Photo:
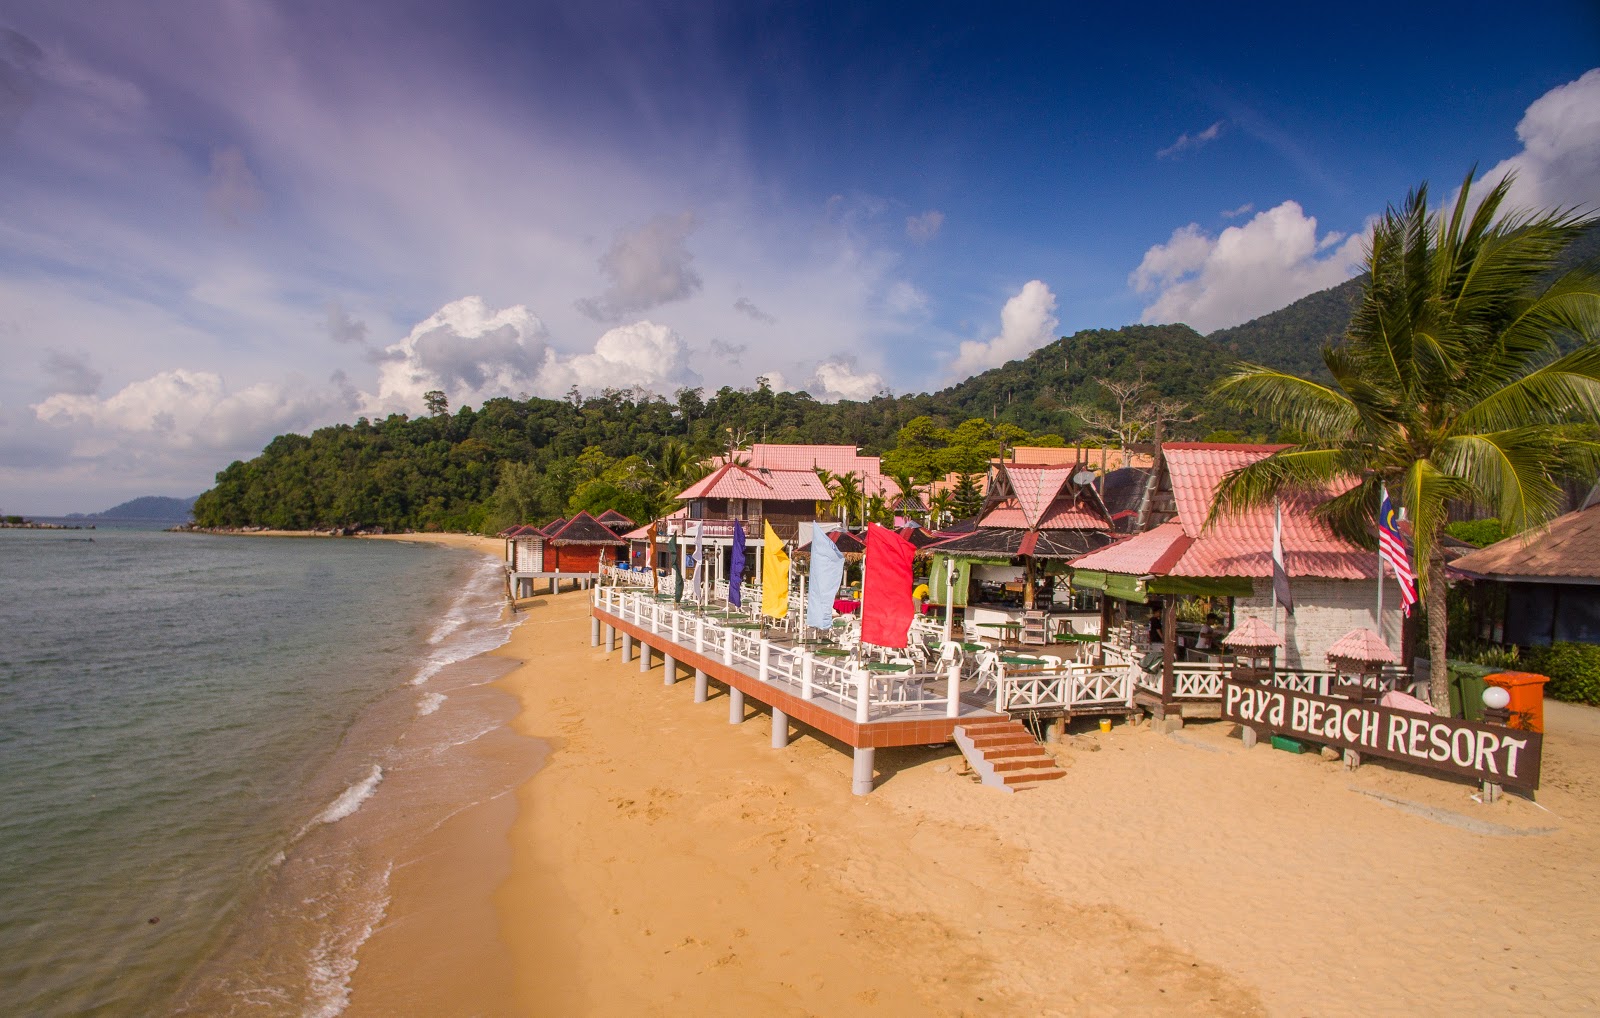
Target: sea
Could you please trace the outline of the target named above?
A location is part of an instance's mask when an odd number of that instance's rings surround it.
[[[498,562],[470,552],[393,541],[222,536],[103,524],[92,530],[0,530],[0,1015],[337,1015],[347,1004],[359,947],[386,915],[389,877],[420,837],[471,805],[506,794],[538,765],[531,746],[517,767],[476,767],[472,749],[481,740],[509,740],[515,700],[490,684],[515,663],[481,655],[509,638]]]

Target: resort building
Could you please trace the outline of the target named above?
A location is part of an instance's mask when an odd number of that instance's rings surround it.
[[[1269,507],[1224,516],[1208,527],[1206,521],[1223,475],[1265,457],[1285,446],[1180,442],[1163,444],[1139,507],[1143,532],[1073,560],[1073,585],[1104,592],[1109,637],[1148,654],[1159,650],[1160,669],[1144,678],[1140,697],[1159,714],[1181,705],[1183,716],[1214,716],[1221,674],[1227,667],[1219,636],[1250,618],[1259,619],[1283,637],[1281,668],[1301,673],[1329,671],[1328,648],[1357,628],[1375,629],[1390,648],[1400,650],[1402,634],[1399,587],[1391,575],[1385,582],[1382,618],[1378,618],[1378,555],[1337,536],[1312,511],[1332,493],[1305,493],[1281,501],[1281,541],[1295,610],[1274,609],[1273,564],[1274,511]],[[1214,623],[1180,623],[1176,611],[1182,598],[1207,598],[1217,618]]]
[[[624,562],[627,545],[614,528],[632,525],[632,521],[612,510],[603,515],[613,517],[610,526],[586,512],[554,521],[542,528],[529,525],[511,528],[501,533],[506,541],[507,592],[513,597],[533,596],[536,581],[544,581],[551,592],[556,592],[563,581],[571,580],[578,586],[588,586],[598,579],[602,568]]]
[[[1519,535],[1457,557],[1450,565],[1451,575],[1474,582],[1470,598],[1477,607],[1478,638],[1492,642],[1520,646],[1545,646],[1558,641],[1600,643],[1600,498],[1592,497],[1584,507],[1553,520],[1543,533]]]

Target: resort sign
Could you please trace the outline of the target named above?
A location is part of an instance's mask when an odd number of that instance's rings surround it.
[[[1361,753],[1403,761],[1489,783],[1530,790],[1538,788],[1542,753],[1542,735],[1529,731],[1389,708],[1376,705],[1228,679],[1223,684],[1222,718],[1264,733],[1279,734]]]

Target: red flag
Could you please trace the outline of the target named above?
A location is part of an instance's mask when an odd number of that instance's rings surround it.
[[[861,641],[881,646],[904,648],[907,643],[907,634],[913,619],[913,601],[912,597],[914,545],[888,528],[873,523],[868,525],[867,531],[863,588]]]

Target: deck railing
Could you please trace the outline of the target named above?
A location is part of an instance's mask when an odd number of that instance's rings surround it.
[[[1110,666],[1069,665],[1059,670],[1035,673],[1003,674],[997,683],[997,708],[1003,711],[1064,709],[1075,710],[1117,706],[1132,707],[1133,683],[1125,668]]]

